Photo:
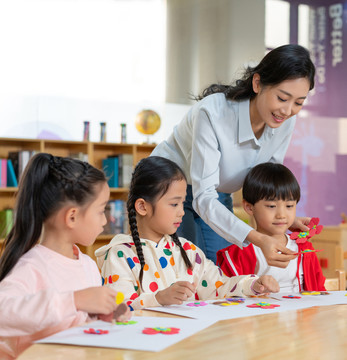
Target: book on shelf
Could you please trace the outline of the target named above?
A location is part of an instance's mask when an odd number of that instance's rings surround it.
[[[106,207],[105,214],[107,219],[107,223],[104,227],[103,235],[124,233],[127,232],[128,226],[127,214],[126,209],[126,202],[122,200],[112,200],[108,202]]]
[[[19,173],[18,177],[19,179],[29,161],[31,156],[32,156],[32,151],[27,150],[23,150],[19,152],[19,162],[18,169]]]
[[[0,187],[6,187],[7,185],[7,159],[0,159]]]
[[[133,169],[133,155],[131,154],[127,154],[123,153],[118,155],[118,162],[119,170],[118,168],[119,175],[119,179],[118,181],[119,187],[129,187],[131,181]]]
[[[18,180],[19,170],[19,151],[10,151],[8,155],[8,159],[11,160],[17,180]]]
[[[5,238],[8,234],[10,231],[13,225],[13,209],[6,209],[0,211],[0,238]]]
[[[81,152],[77,152],[75,153],[71,153],[70,156],[71,158],[80,160],[86,162],[88,162],[88,154]]]
[[[11,160],[9,158],[7,161],[7,186],[10,187],[16,187],[18,186],[18,182],[16,177],[13,165]]]
[[[108,185],[112,188],[118,188],[119,186],[118,182],[119,178],[118,173],[118,156],[112,156],[114,157],[109,157],[105,159],[102,159],[102,168],[105,173],[108,180]]]
[[[37,153],[37,151],[33,150],[23,150],[19,151],[13,151],[9,152],[8,157],[9,160],[11,160],[17,180],[18,181],[25,168],[29,161],[31,157]]]

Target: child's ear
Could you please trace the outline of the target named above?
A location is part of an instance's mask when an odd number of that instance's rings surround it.
[[[143,216],[147,215],[148,208],[148,204],[147,203],[143,198],[140,198],[136,200],[134,206],[136,211],[139,215]]]
[[[64,218],[66,225],[70,228],[74,228],[77,222],[77,220],[79,213],[78,209],[74,207],[70,208],[68,208],[65,213]]]
[[[247,200],[242,200],[243,207],[247,214],[253,216],[253,205],[246,201]]]
[[[253,76],[252,81],[252,86],[254,93],[258,94],[261,89],[260,76],[258,73],[257,74],[256,72]]]

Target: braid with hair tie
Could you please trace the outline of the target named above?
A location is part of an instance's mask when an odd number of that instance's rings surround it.
[[[52,155],[50,159],[49,164],[50,173],[62,184],[63,188],[65,188],[65,187],[68,181],[69,182],[64,173],[62,170],[62,162],[60,157]]]
[[[73,192],[75,187],[78,185],[82,186],[81,183],[83,179],[88,173],[88,172],[91,167],[91,165],[85,162],[81,161],[79,163],[82,167],[81,171],[77,174],[71,173],[66,167],[66,163],[63,162],[63,158],[58,156],[54,156],[52,155],[49,162],[49,166],[50,172],[62,185],[65,190],[70,190]],[[72,187],[69,189],[68,187]]]
[[[83,171],[77,178],[77,180],[81,180],[82,179],[88,174],[88,171],[91,165],[89,163],[82,161],[81,163],[83,167]]]
[[[179,240],[177,233],[175,233],[171,235],[171,236],[174,242],[180,249],[181,254],[188,269],[192,269],[192,265],[188,257],[186,252],[183,248],[181,242]]]
[[[140,262],[141,268],[139,276],[139,281],[141,288],[142,286],[143,270],[144,269],[145,261],[143,253],[142,245],[140,239],[137,226],[136,215],[136,211],[134,207],[132,207],[128,212],[129,225],[131,233],[136,249],[137,254]]]

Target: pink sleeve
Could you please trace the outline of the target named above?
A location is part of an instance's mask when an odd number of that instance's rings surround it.
[[[80,256],[82,256],[85,269],[86,272],[90,278],[90,286],[102,286],[102,280],[100,272],[96,263],[92,258],[87,255],[80,252]]]
[[[21,336],[36,333],[46,328],[56,326],[63,321],[72,323],[80,316],[83,323],[87,318],[87,314],[76,310],[72,291],[68,291],[60,293],[52,288],[47,288],[41,275],[30,266],[26,265],[16,269],[0,283],[0,336]]]

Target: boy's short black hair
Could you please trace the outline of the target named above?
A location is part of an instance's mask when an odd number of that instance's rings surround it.
[[[247,175],[244,181],[242,192],[244,200],[253,205],[260,200],[273,200],[277,199],[282,200],[291,200],[299,202],[300,198],[300,187],[293,173],[285,166],[281,164],[268,162],[260,164],[252,168]]]

